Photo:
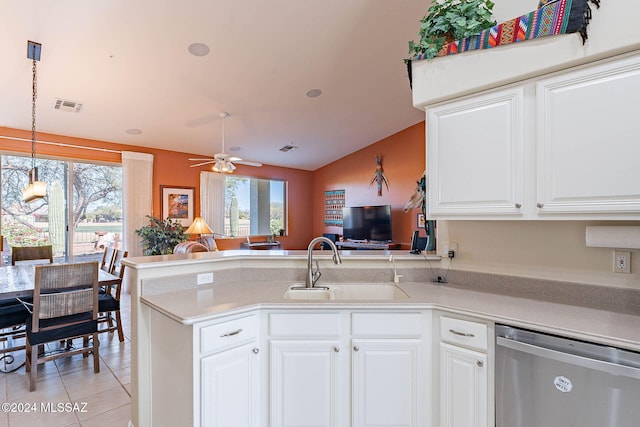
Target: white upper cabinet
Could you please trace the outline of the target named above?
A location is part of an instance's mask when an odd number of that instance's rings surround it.
[[[636,140],[640,134],[640,120],[636,118],[635,100],[640,97],[640,54],[635,53],[554,74],[436,105],[427,109],[427,160],[429,217],[439,219],[589,219],[640,220],[640,144]]]
[[[637,217],[640,211],[640,122],[635,105],[640,94],[640,61],[637,56],[578,70],[538,81],[536,85],[537,139],[538,162],[537,167],[537,205],[540,213],[609,213],[632,214]]]
[[[520,215],[523,195],[523,88],[513,88],[470,97],[438,106],[427,111],[427,158],[429,182],[429,213],[434,216],[446,215]]]

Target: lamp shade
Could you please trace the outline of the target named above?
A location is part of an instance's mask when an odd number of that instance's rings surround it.
[[[29,172],[29,185],[23,189],[23,201],[27,203],[36,200],[46,197],[46,183],[38,180],[38,173],[37,168],[32,168]]]
[[[192,223],[185,232],[187,234],[213,234],[213,232],[206,223],[202,217],[196,217]]]

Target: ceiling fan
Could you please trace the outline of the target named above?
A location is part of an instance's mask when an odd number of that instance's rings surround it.
[[[257,167],[263,166],[260,162],[247,161],[235,156],[225,153],[225,129],[224,127],[226,118],[230,116],[227,112],[223,112],[218,115],[222,120],[221,132],[222,136],[222,152],[214,154],[213,158],[190,158],[187,160],[200,162],[189,166],[192,167],[197,167],[213,163],[212,169],[214,172],[225,173],[233,173],[236,169],[234,163]]]

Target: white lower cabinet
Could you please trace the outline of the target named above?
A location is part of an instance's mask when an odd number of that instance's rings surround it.
[[[487,427],[487,355],[482,353],[447,344],[441,342],[440,347],[440,395],[441,427]]]
[[[492,413],[489,408],[491,402],[490,395],[488,355],[489,344],[488,329],[487,324],[443,316],[440,317],[439,372],[440,427],[488,427]]]
[[[352,414],[353,426],[398,426],[419,426],[418,419],[420,380],[420,364],[425,364],[420,358],[421,340],[404,340],[398,339],[388,340],[354,339],[352,343]]]
[[[270,344],[271,412],[271,425],[284,427],[321,426],[338,426],[338,405],[344,402],[339,385],[340,373],[339,353],[340,341],[310,340],[289,341],[285,340],[272,340]]]
[[[259,418],[259,371],[260,365],[258,356],[259,352],[257,342],[251,342],[239,347],[216,354],[202,358],[201,363],[201,396],[202,426],[215,427],[233,426],[238,427],[257,427],[261,425]]]
[[[270,318],[270,415],[272,427],[334,426],[373,427],[417,427],[426,425],[424,385],[427,381],[423,347],[422,333],[426,321],[423,313],[355,313],[345,311],[332,313],[271,313]]]
[[[491,347],[492,337],[487,323],[458,319],[426,310],[404,310],[386,311],[344,310],[330,311],[309,309],[304,311],[288,310],[263,310],[190,325],[183,325],[152,310],[151,349],[151,387],[149,396],[139,396],[148,401],[151,409],[151,425],[160,427],[179,425],[222,427],[487,427],[493,422]]]

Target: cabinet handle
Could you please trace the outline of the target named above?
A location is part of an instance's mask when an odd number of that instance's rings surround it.
[[[521,203],[515,203],[515,208],[520,209],[522,207]]]
[[[260,350],[258,349],[260,348],[253,348],[252,351],[254,354],[258,354]]]
[[[449,329],[449,332],[454,334],[457,335],[467,337],[475,337],[475,335],[470,333],[462,332],[457,331],[453,329]]]
[[[544,203],[539,202],[536,204],[537,208],[542,208],[544,207]]]
[[[222,338],[234,336],[240,334],[243,330],[241,327],[240,329],[230,332],[225,333],[219,336]]]
[[[483,367],[484,365],[483,361],[477,361],[477,366],[479,367]]]
[[[336,346],[334,346],[333,349],[333,351],[337,353],[338,352],[340,351],[340,348]]]
[[[355,352],[359,351],[359,346],[355,346],[353,347],[354,351],[357,351]]]

